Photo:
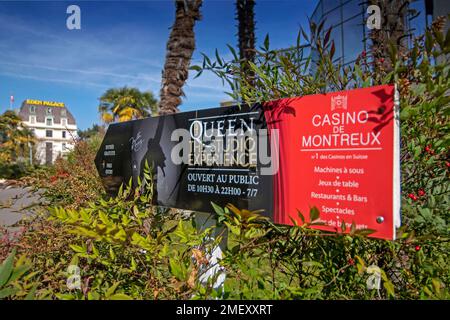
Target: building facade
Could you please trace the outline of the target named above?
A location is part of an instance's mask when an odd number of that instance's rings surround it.
[[[33,131],[38,141],[36,148],[34,163],[45,164],[50,164],[54,162],[58,156],[63,156],[73,149],[75,140],[77,136],[77,127],[75,119],[63,102],[56,102],[27,99],[22,104],[19,113],[24,125]]]

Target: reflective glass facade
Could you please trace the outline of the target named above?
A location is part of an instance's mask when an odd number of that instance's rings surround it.
[[[318,25],[324,20],[324,33],[332,26],[331,40],[334,40],[336,50],[334,58],[335,62],[340,62],[345,65],[354,62],[362,51],[367,51],[370,47],[369,30],[366,25],[367,11],[368,1],[360,0],[319,0],[317,5],[310,19]],[[423,0],[419,0],[411,3],[410,8],[416,10],[421,13],[411,21],[407,21],[407,28],[414,34],[422,34],[425,28],[425,9]]]
[[[367,50],[367,42],[366,37],[367,29],[364,22],[366,9],[366,5],[360,0],[320,0],[310,19],[318,25],[324,20],[324,33],[332,26],[331,36],[330,39],[334,41],[335,47],[335,53],[334,58],[335,62],[339,62],[346,64],[353,62],[363,50]],[[313,61],[315,57],[313,53]]]

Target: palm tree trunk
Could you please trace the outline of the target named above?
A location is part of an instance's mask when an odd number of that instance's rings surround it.
[[[200,9],[203,0],[175,0],[176,8],[176,12],[175,21],[173,25],[167,45],[166,59],[162,77],[162,85],[160,93],[160,106],[159,115],[174,113],[178,112],[178,107],[181,103],[181,96],[184,94],[182,88],[188,77],[190,61],[195,48],[195,37],[194,28],[195,22],[201,18]]]
[[[238,42],[240,58],[241,70],[241,74],[247,81],[251,85],[253,84],[254,74],[249,67],[248,62],[254,62],[255,58],[255,31],[254,10],[255,0],[236,0],[236,4],[238,25]]]

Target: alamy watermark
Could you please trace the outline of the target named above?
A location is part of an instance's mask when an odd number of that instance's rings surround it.
[[[79,6],[77,5],[69,5],[66,10],[66,13],[70,15],[66,18],[66,26],[68,30],[80,30],[81,28],[81,10]]]
[[[372,265],[367,268],[366,272],[370,275],[366,281],[367,289],[370,290],[374,290],[372,289],[379,290],[380,288],[382,275],[381,277],[381,270],[378,266],[374,265]]]
[[[379,6],[377,5],[368,5],[366,13],[367,11],[368,17],[366,23],[367,28],[371,30],[376,29],[378,30],[381,29],[381,10]]]
[[[69,290],[80,289],[81,289],[81,283],[80,268],[76,265],[69,265],[67,270],[68,276],[66,282],[67,287]]]

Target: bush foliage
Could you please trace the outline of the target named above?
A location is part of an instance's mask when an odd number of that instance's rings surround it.
[[[97,134],[86,140],[75,141],[75,149],[69,153],[66,158],[58,158],[53,165],[40,168],[33,171],[31,175],[22,179],[23,182],[38,189],[44,189],[46,198],[54,205],[61,205],[70,208],[77,208],[88,203],[89,201],[101,198],[104,194],[104,190],[97,172],[94,162],[95,157],[104,135]]]

